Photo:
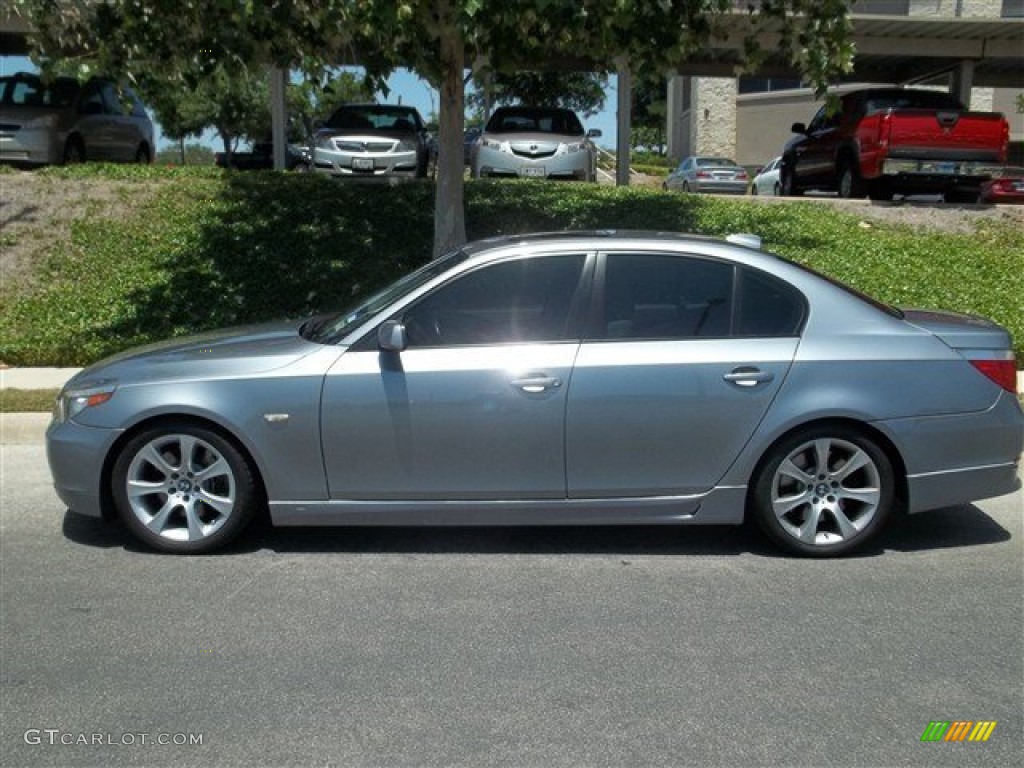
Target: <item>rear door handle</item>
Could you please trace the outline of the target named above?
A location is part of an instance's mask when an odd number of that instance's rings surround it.
[[[560,387],[562,383],[559,378],[542,375],[534,375],[512,380],[511,384],[530,394],[536,394],[541,393],[547,390]]]
[[[742,366],[734,369],[723,376],[724,380],[742,387],[753,387],[760,383],[771,382],[774,378],[774,374],[751,366]]]

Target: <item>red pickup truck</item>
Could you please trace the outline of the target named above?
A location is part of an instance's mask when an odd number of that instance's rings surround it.
[[[1001,113],[968,112],[958,100],[945,92],[891,88],[852,91],[839,97],[839,108],[831,113],[823,105],[809,125],[794,123],[791,130],[798,135],[786,143],[781,166],[782,195],[799,195],[807,189],[836,190],[841,197],[889,200],[895,194],[943,194],[947,200],[977,200],[979,186],[1006,160],[1010,126]]]

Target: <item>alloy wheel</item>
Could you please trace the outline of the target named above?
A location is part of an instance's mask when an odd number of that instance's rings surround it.
[[[776,469],[771,482],[771,509],[780,528],[796,541],[811,547],[836,545],[851,540],[867,528],[879,513],[883,498],[882,477],[878,465],[865,449],[849,441],[832,437],[820,437],[800,444],[785,457]]]
[[[125,478],[125,491],[132,514],[150,533],[170,542],[198,542],[216,534],[225,524],[236,510],[236,480],[230,464],[218,449],[205,440],[191,434],[176,433],[159,436],[147,442],[137,451],[129,464]]]

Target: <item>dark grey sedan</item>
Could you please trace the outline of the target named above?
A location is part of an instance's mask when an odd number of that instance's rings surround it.
[[[759,248],[756,236],[735,236],[730,243],[681,235],[607,232],[532,236],[475,243],[445,256],[342,314],[179,339],[118,355],[82,371],[62,390],[46,441],[57,492],[69,508],[88,515],[119,516],[144,543],[173,553],[209,551],[232,540],[262,506],[278,525],[459,525],[738,524],[751,514],[768,536],[791,552],[815,556],[841,555],[867,543],[900,509],[915,513],[1017,490],[1024,429],[1009,333],[987,320],[947,312],[892,309]]]

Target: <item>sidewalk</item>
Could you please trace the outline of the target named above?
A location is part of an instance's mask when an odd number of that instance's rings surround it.
[[[80,368],[8,368],[0,370],[0,389],[59,389],[69,379],[81,370]]]

